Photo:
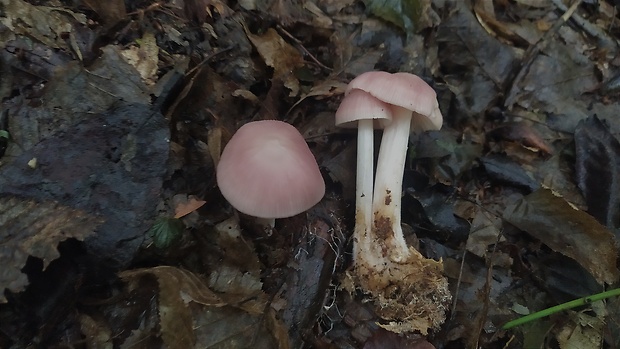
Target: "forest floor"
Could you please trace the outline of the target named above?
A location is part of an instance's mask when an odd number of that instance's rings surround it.
[[[501,327],[510,320],[568,301],[618,287],[620,231],[620,21],[618,1],[506,0],[241,0],[100,1],[90,0],[0,0],[0,348],[458,348],[620,348],[620,300],[613,297],[506,330]],[[442,130],[411,134],[403,183],[402,224],[407,242],[426,257],[440,262],[452,296],[429,328],[395,333],[375,302],[352,278],[352,235],[355,222],[356,131],[334,127],[334,115],[350,80],[369,70],[414,73],[435,89],[444,121]],[[327,184],[324,199],[305,213],[276,221],[274,230],[266,233],[252,218],[236,212],[219,193],[215,171],[222,150],[238,128],[253,120],[278,119],[294,125],[306,139]]]

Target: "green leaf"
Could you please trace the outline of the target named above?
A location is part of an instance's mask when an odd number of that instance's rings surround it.
[[[408,33],[413,31],[421,15],[422,10],[420,0],[364,0],[364,3],[367,9],[371,14],[380,18],[399,27]]]
[[[181,235],[185,227],[183,223],[180,219],[165,217],[159,217],[154,223],[150,230],[153,240],[155,246],[160,249],[164,249],[167,248],[175,242]]]
[[[0,139],[3,138],[7,140],[9,139],[9,133],[5,130],[0,130]]]

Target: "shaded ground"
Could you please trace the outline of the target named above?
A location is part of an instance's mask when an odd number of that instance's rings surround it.
[[[470,1],[434,0],[386,1],[318,0],[301,2],[281,0],[226,2],[215,0],[135,1],[44,1],[0,0],[0,264],[0,348],[432,348],[563,348],[616,348],[620,346],[620,300],[612,299],[506,331],[500,327],[512,318],[618,286],[618,240],[620,236],[620,155],[618,10],[613,0],[563,2],[559,0]],[[333,117],[348,81],[369,70],[404,71],[420,75],[436,89],[445,121],[442,130],[413,136],[404,177],[403,220],[407,240],[429,258],[442,259],[454,299],[447,320],[425,337],[415,333],[395,334],[379,328],[384,323],[349,280],[355,175],[355,132],[334,128]],[[305,137],[320,166],[328,188],[324,199],[307,213],[277,221],[275,234],[266,234],[251,218],[236,214],[217,191],[214,169],[225,143],[240,125],[259,119],[279,119],[293,124]]]

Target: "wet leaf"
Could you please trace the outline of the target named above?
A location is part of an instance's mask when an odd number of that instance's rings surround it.
[[[615,265],[619,250],[615,247],[613,234],[591,216],[584,212],[573,208],[563,199],[554,195],[549,190],[541,189],[520,199],[505,210],[503,216],[506,221],[538,239],[555,251],[563,254],[575,260],[593,275],[599,283],[606,283],[611,284],[618,280],[620,273]]]
[[[507,157],[492,155],[488,155],[479,159],[489,176],[494,179],[516,187],[525,189],[528,193],[537,189],[541,186],[521,167],[521,166]]]
[[[50,262],[58,258],[60,254],[56,248],[59,243],[70,238],[81,240],[95,233],[95,228],[102,223],[102,219],[80,210],[76,210],[51,201],[41,202],[12,196],[0,195],[0,263],[3,267],[0,273],[0,303],[7,302],[3,291],[21,292],[28,283],[27,275],[21,272],[29,255],[43,260],[44,267],[48,266]]]
[[[579,187],[586,200],[588,212],[600,222],[616,232],[616,236],[620,239],[620,142],[610,132],[608,128],[595,116],[580,122],[575,131],[576,164],[575,165],[576,179]]]
[[[48,137],[0,169],[0,194],[18,195],[42,201],[54,200],[64,205],[100,215],[105,221],[99,228],[98,233],[85,240],[85,244],[94,257],[105,260],[109,267],[123,265],[131,261],[153,221],[168,156],[168,143],[169,131],[165,120],[161,114],[143,105],[129,105],[116,108],[104,113],[96,114]],[[37,159],[36,169],[26,165],[33,158]]]
[[[551,252],[551,253],[543,255],[538,258],[532,256],[527,259],[534,271],[533,277],[537,279],[556,303],[562,303],[593,294],[603,292],[604,288],[595,280],[593,276],[576,261],[557,252]]]

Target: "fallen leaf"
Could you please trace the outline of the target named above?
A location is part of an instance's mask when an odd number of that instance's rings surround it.
[[[489,177],[497,181],[526,190],[528,193],[539,188],[540,186],[520,165],[508,157],[495,155],[487,155],[479,159]]]
[[[126,271],[119,274],[122,279],[126,281],[146,275],[152,275],[156,278],[159,285],[159,309],[161,332],[162,339],[169,348],[192,348],[196,342],[194,331],[192,315],[187,303],[191,301],[211,306],[220,307],[226,305],[224,301],[208,288],[201,278],[188,271],[172,267],[163,266],[152,268]]]
[[[149,232],[153,239],[153,243],[157,248],[161,249],[165,249],[171,246],[175,242],[179,239],[182,234],[185,227],[182,221],[177,218],[161,217],[156,219],[151,228]]]
[[[524,146],[534,150],[542,152],[545,154],[553,154],[553,150],[532,126],[522,123],[508,123],[494,129],[488,133],[489,137],[496,139],[519,142]]]
[[[56,248],[59,243],[70,238],[81,240],[94,234],[95,228],[102,223],[102,219],[82,211],[73,209],[52,201],[39,202],[12,196],[0,195],[0,263],[3,267],[0,273],[0,303],[4,303],[8,300],[4,297],[4,291],[21,292],[28,283],[28,277],[20,271],[25,265],[29,256],[40,258],[45,268],[60,255]]]
[[[103,20],[104,23],[115,23],[120,20],[124,18],[126,14],[125,4],[123,0],[115,0],[107,1],[103,2],[95,0],[84,0],[84,4],[99,15]]]
[[[290,91],[289,96],[297,96],[299,93],[299,82],[293,72],[298,68],[304,65],[304,60],[299,51],[287,43],[273,28],[269,28],[263,35],[255,35],[249,32],[245,33],[255,47],[266,64],[274,69],[273,78],[281,80]]]
[[[569,312],[569,316],[565,320],[562,326],[556,330],[556,336],[560,349],[587,348],[601,348],[602,338],[605,321],[604,311],[604,306],[602,302],[597,302],[591,306],[595,309],[595,316],[590,315],[589,312]]]
[[[614,242],[614,235],[591,216],[584,212],[573,208],[562,198],[553,195],[550,190],[540,189],[520,199],[505,209],[503,217],[506,221],[538,239],[555,251],[563,254],[575,260],[593,275],[599,283],[606,283],[611,284],[617,281],[620,275],[616,265],[618,250]]]
[[[139,45],[133,45],[126,49],[120,51],[120,55],[124,58],[126,62],[135,68],[138,72],[147,86],[152,86],[157,82],[158,62],[159,49],[154,34],[147,32],[141,39],[135,40]]]
[[[605,225],[610,229],[615,229],[618,238],[620,238],[620,143],[601,120],[594,116],[579,123],[574,134],[576,154],[575,168],[577,184],[585,198],[589,213],[597,219],[600,223]]]
[[[320,97],[324,98],[331,97],[337,95],[343,95],[346,89],[347,84],[336,80],[326,80],[315,85],[311,88],[309,92],[302,97],[294,104],[289,108],[289,112],[306,99],[310,97]]]
[[[63,39],[73,30],[73,24],[69,18],[73,18],[77,23],[86,24],[87,20],[85,15],[73,12],[67,9],[57,7],[39,6],[34,6],[23,0],[1,0],[0,4],[2,8],[2,16],[0,16],[0,23],[7,27],[13,34],[27,36],[39,41],[50,47],[60,49],[71,50],[67,40]]]
[[[173,197],[173,201],[175,206],[175,214],[174,218],[180,218],[185,216],[203,206],[207,201],[197,199],[194,195],[190,195],[178,194]]]
[[[3,167],[0,172],[0,194],[21,196],[43,201],[53,200],[67,206],[98,214],[105,219],[96,233],[85,240],[85,245],[91,255],[110,267],[126,265],[134,256],[153,221],[169,153],[167,140],[169,136],[168,124],[160,113],[142,105],[124,105],[106,112],[93,114],[79,122],[67,125],[65,129],[57,132],[43,140]],[[37,160],[36,168],[31,168],[26,165],[35,156]]]
[[[130,288],[139,286],[138,279],[145,276],[155,277],[159,286],[159,314],[162,339],[168,348],[181,349],[196,347],[207,348],[231,348],[244,347],[251,342],[253,348],[288,348],[288,341],[285,330],[281,322],[273,317],[272,311],[255,313],[246,311],[244,304],[234,305],[225,300],[226,294],[215,293],[207,284],[207,280],[189,271],[169,266],[139,269],[122,272],[118,275],[128,283]],[[265,300],[259,300],[261,310],[265,309]]]

